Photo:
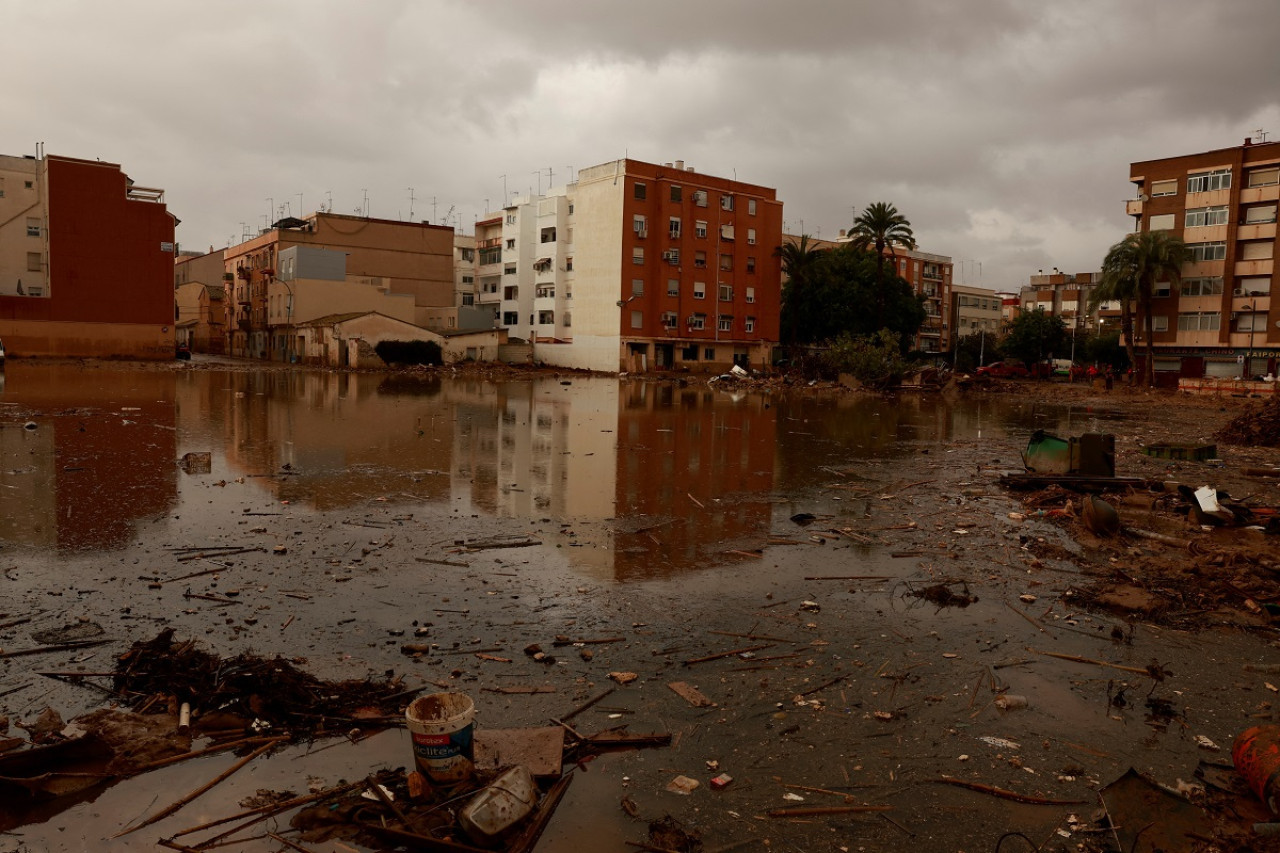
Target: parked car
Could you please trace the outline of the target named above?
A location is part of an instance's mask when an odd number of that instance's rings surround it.
[[[175,358],[179,360],[191,360],[191,351],[189,345],[182,343],[176,346]]]
[[[1029,378],[1031,374],[1024,364],[1018,361],[999,361],[977,369],[976,374],[980,376],[990,376],[994,378]]]

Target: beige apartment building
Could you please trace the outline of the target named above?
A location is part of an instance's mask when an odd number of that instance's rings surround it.
[[[1272,297],[1275,274],[1277,207],[1280,202],[1280,143],[1245,139],[1243,145],[1195,154],[1131,163],[1129,180],[1136,186],[1136,197],[1126,202],[1126,212],[1134,218],[1135,231],[1166,230],[1184,239],[1193,259],[1183,268],[1180,284],[1158,283],[1151,313],[1157,379],[1164,384],[1174,384],[1179,377],[1243,378],[1275,373],[1280,352],[1280,311]]]
[[[953,284],[951,289],[952,303],[950,315],[954,323],[954,332],[956,339],[981,331],[989,336],[1000,335],[1003,326],[1002,307],[1002,300],[995,291],[965,285]]]
[[[450,316],[455,316],[454,232],[451,227],[318,212],[307,217],[282,219],[258,236],[224,251],[224,278],[228,292],[227,306],[228,352],[233,355],[276,360],[294,360],[299,357],[296,325],[331,314],[374,312],[421,327],[447,328]]]

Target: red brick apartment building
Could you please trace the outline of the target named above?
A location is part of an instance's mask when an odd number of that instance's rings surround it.
[[[735,364],[767,368],[780,333],[781,265],[773,252],[782,240],[782,207],[774,189],[697,172],[680,161],[657,164],[622,158],[579,171],[576,182],[540,197],[519,199],[505,209],[500,239],[492,219],[476,230],[480,259],[478,303],[493,302],[500,324],[535,342],[535,359],[550,364],[612,372],[662,370],[722,371]]]
[[[1280,200],[1280,143],[1245,140],[1244,145],[1196,154],[1131,163],[1129,180],[1137,187],[1137,197],[1127,202],[1127,212],[1134,217],[1136,231],[1167,230],[1181,237],[1191,249],[1193,260],[1184,267],[1180,286],[1158,285],[1152,309],[1156,375],[1165,383],[1174,383],[1178,377],[1245,377],[1275,373],[1280,352],[1280,314],[1272,297],[1275,274],[1277,205]]]
[[[162,190],[138,186],[115,164],[50,155],[31,157],[0,156],[0,334],[10,356],[118,357],[167,360],[175,355],[173,279],[175,218],[166,210]]]

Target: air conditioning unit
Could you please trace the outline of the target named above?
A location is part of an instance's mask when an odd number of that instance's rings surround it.
[[[662,259],[669,262],[674,263],[678,261],[679,255],[678,251],[674,250],[667,250],[662,253]]]
[[[691,315],[686,318],[686,324],[690,326],[694,325],[697,319],[695,315]]]
[[[1245,296],[1247,291],[1242,287],[1236,287],[1234,291],[1233,295],[1238,297]]]

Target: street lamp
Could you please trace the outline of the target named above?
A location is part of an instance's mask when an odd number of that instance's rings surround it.
[[[1250,324],[1249,335],[1249,343],[1244,365],[1244,379],[1248,380],[1250,376],[1250,372],[1255,323],[1256,318],[1254,313],[1258,304],[1256,302],[1241,306],[1242,311],[1248,311]]]

